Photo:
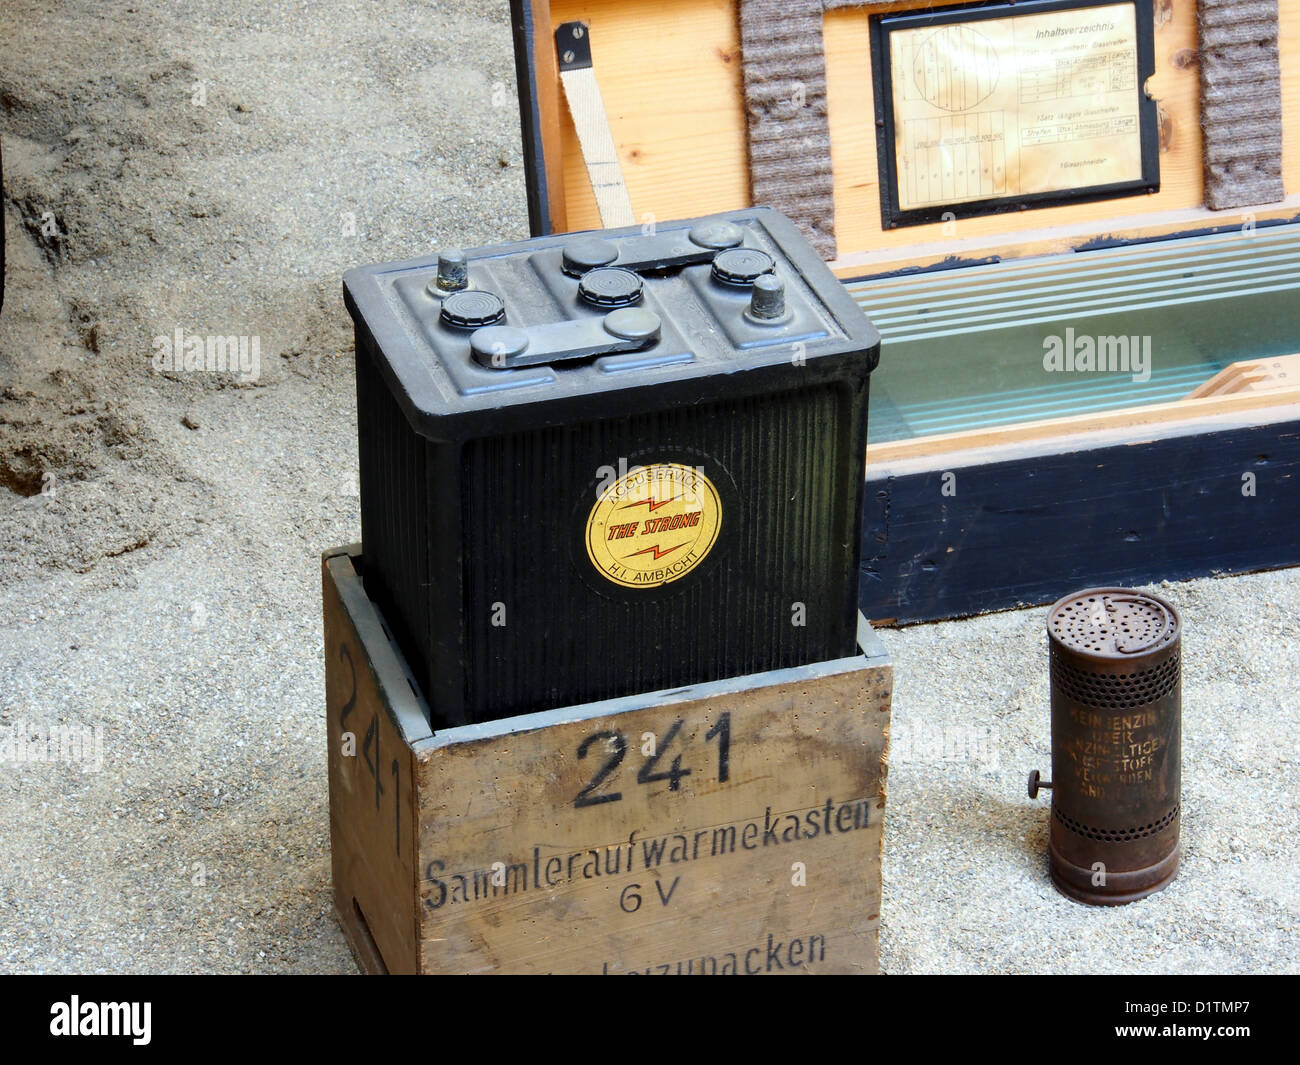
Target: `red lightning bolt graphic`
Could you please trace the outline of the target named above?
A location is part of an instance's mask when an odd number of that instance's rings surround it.
[[[685,545],[686,541],[667,549],[661,551],[657,544],[647,548],[630,554],[623,557],[630,558],[642,554],[653,552],[656,561],[665,555]]]
[[[652,498],[631,503],[625,504],[619,509],[623,509],[643,505],[647,505],[651,513],[677,498],[677,496],[672,496],[667,499],[657,502]]]

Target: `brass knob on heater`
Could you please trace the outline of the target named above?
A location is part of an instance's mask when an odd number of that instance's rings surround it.
[[[1037,799],[1039,789],[1051,790],[1055,786],[1049,781],[1042,781],[1040,770],[1034,770],[1029,773],[1027,790],[1029,799]]]

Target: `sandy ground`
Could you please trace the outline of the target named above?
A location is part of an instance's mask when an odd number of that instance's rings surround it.
[[[0,12],[0,112],[9,264],[0,351],[0,737],[69,725],[101,740],[82,765],[0,762],[0,967],[7,971],[355,971],[330,903],[318,552],[359,537],[350,325],[340,299],[340,275],[348,266],[524,236],[526,215],[506,4],[401,3],[8,2]],[[1049,762],[1043,609],[883,634],[898,672],[886,847],[882,961],[887,971],[1297,971],[1298,961],[1297,654],[1300,572],[1283,572],[1165,587],[1186,614],[1184,869],[1168,892],[1125,909],[1097,912],[1060,899],[1045,881],[1046,805],[1024,796],[1024,773]],[[258,337],[256,375],[157,371],[156,338],[184,334]]]

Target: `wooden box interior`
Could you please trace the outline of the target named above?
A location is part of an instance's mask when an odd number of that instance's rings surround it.
[[[875,622],[903,624],[1052,601],[1073,587],[1132,584],[1300,564],[1293,486],[1300,471],[1300,368],[1290,354],[1300,351],[1300,3],[1279,3],[1282,201],[1227,210],[1207,208],[1198,5],[1194,0],[1152,0],[1155,70],[1146,87],[1159,104],[1159,192],[885,230],[881,221],[869,28],[871,15],[950,6],[958,0],[897,0],[852,6],[829,2],[823,26],[837,257],[830,265],[882,332],[881,366],[873,373],[860,609]],[[600,228],[599,214],[559,78],[554,32],[565,21],[587,22],[594,69],[636,219],[644,223],[743,207],[751,203],[739,0],[512,0],[533,229],[539,233]],[[1067,331],[1149,337],[1160,346],[1150,384],[1042,373],[1025,394],[1025,377],[1044,367],[1043,338]]]

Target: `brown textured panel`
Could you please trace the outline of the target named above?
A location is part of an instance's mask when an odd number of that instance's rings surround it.
[[[1278,42],[1278,0],[1201,0],[1199,10],[1206,205],[1217,211],[1283,200],[1281,83]]]
[[[822,257],[830,260],[837,254],[834,233],[834,202],[822,22],[825,11],[865,6],[870,0],[740,0],[740,25],[752,199],[754,203],[773,207],[793,218]],[[904,10],[925,6],[912,0],[897,0],[897,7]]]
[[[740,17],[743,74],[753,203],[776,208],[791,217],[823,258],[835,258],[833,191],[822,28],[824,0],[741,0]]]

